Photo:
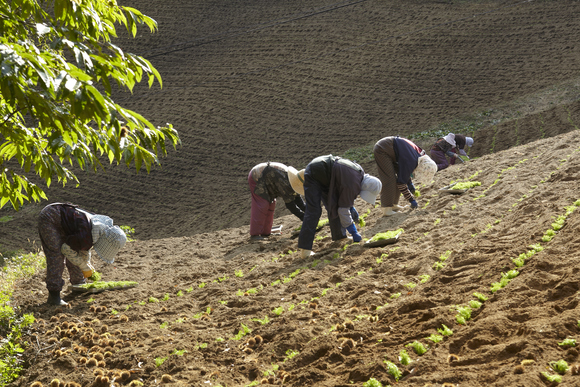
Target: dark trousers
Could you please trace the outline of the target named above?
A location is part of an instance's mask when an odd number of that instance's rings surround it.
[[[313,243],[318,223],[322,214],[321,201],[328,211],[327,204],[328,200],[327,193],[328,188],[324,187],[310,176],[308,166],[305,171],[304,182],[304,186],[306,207],[304,215],[304,218],[299,236],[298,247],[307,250],[312,250]],[[329,224],[331,231],[332,240],[337,240],[346,238],[346,231],[341,225],[339,216],[333,219],[329,219]]]

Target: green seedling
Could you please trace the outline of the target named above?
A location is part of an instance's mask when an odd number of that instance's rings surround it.
[[[453,204],[451,208],[451,210],[455,210],[457,207],[457,205]]]
[[[397,366],[393,363],[387,360],[384,360],[384,362],[387,366],[387,371],[390,375],[394,377],[396,381],[399,381],[400,377],[401,379],[402,374]]]
[[[90,280],[96,282],[96,281],[100,281],[102,277],[101,273],[97,272],[98,271],[93,271],[92,275],[88,278]]]
[[[437,271],[445,267],[445,263],[440,261],[438,261],[433,264],[434,271],[435,270]]]
[[[442,253],[440,257],[439,256],[439,260],[443,262],[447,260],[450,256],[452,252],[451,250],[447,250],[446,252]]]
[[[421,283],[425,283],[430,279],[430,275],[426,274],[424,274],[419,276],[420,280]]]
[[[248,334],[251,333],[251,329],[249,329],[246,325],[242,324],[241,323],[241,328],[233,339],[238,341]]]
[[[295,271],[290,274],[289,273],[289,278],[293,279],[300,273],[300,269],[296,269]]]
[[[189,352],[188,351],[184,349],[183,350],[179,350],[175,349],[172,353],[172,355],[181,356],[185,355],[183,354],[185,353]]]
[[[87,303],[91,303],[95,301],[95,299],[93,298],[91,298],[86,301]]]
[[[475,300],[471,300],[470,302],[469,300],[469,306],[473,309],[479,309],[482,305],[483,304],[479,301]]]
[[[435,334],[431,334],[430,336],[426,338],[434,342],[435,343],[437,343],[443,340],[443,336]]]
[[[327,293],[330,288],[326,288],[321,292],[321,296],[326,296]]]
[[[375,378],[371,378],[366,382],[363,383],[363,387],[383,387],[381,383],[376,379]]]
[[[487,297],[481,293],[476,292],[472,295],[479,299],[479,301],[484,302],[488,300],[488,297]]]
[[[566,338],[568,339],[564,339],[561,343],[558,343],[559,346],[566,346],[575,347],[576,345],[576,340],[572,338]]]
[[[283,361],[289,360],[298,355],[299,353],[299,351],[295,351],[291,349],[288,349],[286,352],[287,359],[286,359]]]
[[[271,311],[277,316],[280,316],[284,311],[284,309],[281,305],[280,307],[275,308]]]
[[[200,288],[204,288],[206,285],[206,283],[204,282],[201,283],[197,286]]]
[[[311,269],[312,267],[313,269],[321,262],[319,261],[321,260],[317,259],[313,261],[311,265]]]
[[[472,181],[474,182],[461,182],[457,183],[450,188],[453,190],[460,190],[469,189],[477,186],[481,186],[481,182],[477,181]]]
[[[113,309],[111,311],[112,316],[113,315],[117,315],[119,312],[117,310]]]
[[[154,297],[150,297],[148,300],[149,303],[158,303],[159,301],[160,300]]]
[[[241,289],[238,289],[236,293],[237,296],[242,297],[244,294],[243,290],[242,292]]]
[[[438,328],[437,330],[441,335],[446,336],[451,336],[453,333],[454,332],[445,325],[443,323],[442,326],[444,328]]]
[[[461,316],[467,321],[471,319],[471,316],[472,310],[470,306],[458,306],[456,310],[460,316]]]
[[[219,337],[214,340],[217,342],[221,342],[225,341],[225,339],[221,337]]]
[[[167,359],[167,357],[157,357],[154,359],[156,367],[160,367]]]
[[[179,290],[176,294],[177,297],[182,297],[183,295],[183,291]]]
[[[435,220],[434,225],[434,226],[438,225],[441,221],[441,219],[439,218]]]
[[[549,363],[550,367],[559,374],[564,375],[569,369],[568,363],[564,360],[560,360],[558,361],[553,361]]]
[[[290,306],[289,304],[288,311],[292,311],[295,307],[294,303],[293,305],[292,303]]]
[[[236,270],[235,272],[235,276],[238,277],[243,277],[244,275],[242,270],[240,269],[241,270]]]
[[[375,234],[369,241],[369,242],[373,242],[383,240],[391,239],[404,232],[403,228],[398,228],[400,229]]]
[[[169,323],[168,322],[164,322],[160,325],[160,329],[167,329],[169,325]]]
[[[406,350],[405,351],[404,349],[400,351],[399,360],[401,364],[405,365],[405,366],[410,364],[412,361]]]
[[[142,301],[138,302],[138,305],[145,305],[146,303],[146,301]]]
[[[276,286],[281,284],[281,280],[277,280],[273,282],[272,281],[271,286]]]
[[[129,226],[125,225],[121,225],[120,227],[124,232],[126,235],[128,243],[136,240],[133,238],[132,237],[135,232],[135,229]]]
[[[170,296],[169,297],[169,293],[165,293],[164,298],[163,296],[162,301],[166,301],[169,300]]]
[[[407,344],[406,347],[412,347],[417,355],[421,356],[422,355],[428,350],[423,344],[417,341],[414,341],[414,342]]]
[[[401,295],[400,291],[399,293],[395,293],[390,296],[391,299],[396,299],[400,297]]]
[[[416,287],[417,285],[417,284],[410,282],[412,283],[408,283],[404,285],[407,289],[412,289]]]

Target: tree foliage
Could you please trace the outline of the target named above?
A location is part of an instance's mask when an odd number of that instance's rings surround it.
[[[176,146],[180,141],[177,133],[169,123],[166,127],[155,127],[138,113],[122,107],[112,99],[112,89],[114,85],[123,90],[133,91],[134,86],[146,77],[150,88],[156,79],[162,87],[161,76],[146,58],[125,52],[110,40],[116,36],[115,24],[123,26],[135,38],[138,25],[146,25],[153,33],[157,28],[157,23],[134,8],[117,5],[115,0],[56,0],[47,2],[34,0],[10,0],[0,2],[0,208],[10,201],[16,210],[26,201],[38,201],[46,196],[42,189],[27,179],[26,174],[34,171],[49,187],[54,177],[64,185],[70,181],[79,182],[69,167],[75,165],[83,170],[103,168],[98,158],[105,153],[110,162],[134,164],[137,172],[144,166],[149,173],[152,164],[159,163],[158,156],[167,154],[167,145]]]

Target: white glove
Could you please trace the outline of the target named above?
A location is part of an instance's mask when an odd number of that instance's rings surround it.
[[[312,255],[314,255],[314,252],[310,251],[312,250],[301,249],[300,254],[302,259],[306,258]]]
[[[67,260],[68,260],[83,271],[85,278],[87,278],[91,276],[94,269],[90,262],[91,256],[90,251],[84,251],[82,250],[78,253],[65,243],[61,247],[61,251]]]

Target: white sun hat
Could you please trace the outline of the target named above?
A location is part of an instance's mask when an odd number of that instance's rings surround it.
[[[448,143],[454,147],[456,146],[455,135],[456,134],[450,133],[442,138]]]
[[[418,164],[416,168],[413,172],[414,179],[421,183],[425,185],[430,184],[434,176],[437,171],[437,164],[427,155],[419,157]]]
[[[471,137],[466,137],[466,145],[470,147],[472,147],[472,146],[474,142],[473,138]]]
[[[299,171],[294,168],[295,167],[289,166],[287,170],[290,183],[295,192],[296,192],[301,195],[304,195],[304,174],[305,170],[303,169]]]
[[[368,174],[365,174],[362,181],[361,190],[360,194],[361,198],[373,206],[375,204],[376,198],[380,193],[382,188],[382,182],[377,178]]]
[[[93,248],[102,260],[109,264],[113,263],[116,255],[126,243],[127,239],[125,232],[118,226],[113,226],[113,221],[110,217],[103,215],[93,215],[91,219],[92,228]]]

